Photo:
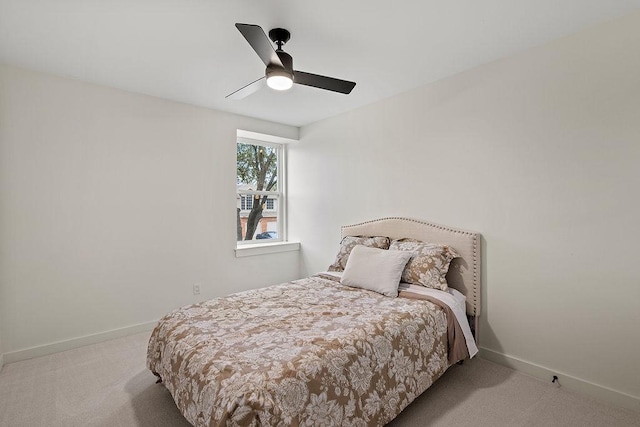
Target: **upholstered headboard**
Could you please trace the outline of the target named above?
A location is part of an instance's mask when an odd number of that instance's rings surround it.
[[[467,315],[477,318],[480,313],[481,261],[481,255],[480,234],[475,232],[455,228],[414,219],[398,217],[389,217],[363,222],[358,224],[342,226],[342,237],[349,236],[385,236],[392,239],[411,238],[427,242],[445,244],[450,246],[456,250],[460,256],[452,261],[447,278],[448,285],[464,294],[467,298]]]

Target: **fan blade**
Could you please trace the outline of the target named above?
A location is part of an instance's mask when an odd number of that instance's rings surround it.
[[[236,23],[235,25],[264,63],[267,66],[272,65],[276,65],[280,67],[284,67],[281,61],[267,36],[259,25]]]
[[[237,100],[244,98],[252,94],[260,89],[265,86],[266,78],[262,77],[254,81],[226,96],[225,98]]]
[[[355,86],[355,82],[348,81],[304,72],[295,70],[294,73],[294,81],[295,83],[318,88],[328,90],[345,94],[349,94]]]

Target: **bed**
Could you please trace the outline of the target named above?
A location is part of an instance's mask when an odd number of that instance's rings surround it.
[[[342,227],[343,242],[363,236],[385,236],[391,241],[411,240],[437,243],[456,250],[446,272],[447,290],[430,289],[412,284],[400,284],[394,298],[356,285],[345,286],[349,278],[356,277],[358,256],[399,256],[397,251],[367,248],[359,243],[353,250],[343,272],[338,268],[303,279],[264,288],[242,292],[174,310],[161,319],[151,335],[146,364],[170,392],[179,410],[190,423],[197,426],[240,425],[328,425],[380,426],[389,422],[445,372],[449,366],[476,353],[477,321],[480,311],[480,234],[413,219],[392,217]],[[362,271],[378,268],[369,264]],[[408,269],[401,270],[403,280]]]

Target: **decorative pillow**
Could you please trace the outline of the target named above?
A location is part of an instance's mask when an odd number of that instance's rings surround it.
[[[364,246],[360,245],[356,245],[352,250],[341,278],[341,283],[348,286],[370,290],[391,297],[397,297],[398,293],[398,288],[403,270],[407,262],[412,256],[412,252],[402,251],[392,251]]]
[[[407,283],[418,284],[427,287],[446,291],[448,287],[446,277],[451,261],[455,258],[459,256],[452,248],[446,245],[423,242],[418,240],[405,238],[391,241],[390,250],[410,251],[414,254],[408,262],[402,274],[402,281]]]
[[[342,239],[340,249],[333,264],[329,266],[328,271],[343,271],[347,263],[350,254],[353,248],[357,245],[361,245],[374,248],[385,249],[389,249],[390,240],[388,237],[378,236],[369,237],[363,236],[347,236]]]

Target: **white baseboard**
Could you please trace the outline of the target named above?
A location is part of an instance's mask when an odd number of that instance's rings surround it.
[[[144,323],[80,337],[15,351],[6,353],[0,356],[0,366],[2,366],[2,356],[4,356],[4,363],[8,364],[19,361],[56,353],[122,337],[152,330],[158,321],[152,321]]]
[[[634,396],[557,371],[519,358],[482,347],[480,347],[479,356],[490,361],[506,366],[515,370],[549,382],[551,381],[554,375],[558,377],[559,384],[568,390],[585,395],[628,409],[640,412],[640,397]]]

